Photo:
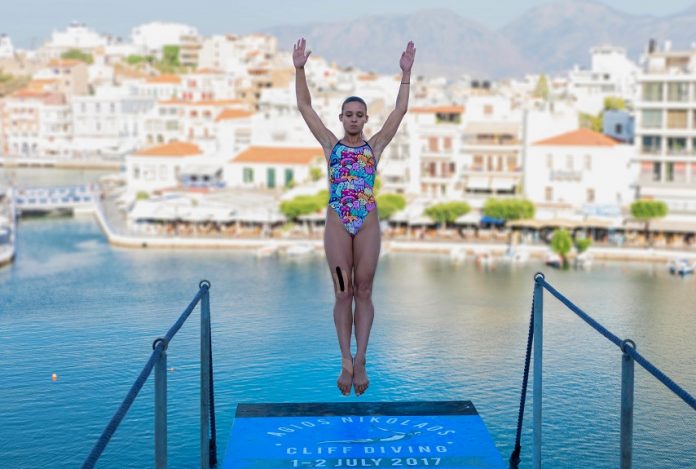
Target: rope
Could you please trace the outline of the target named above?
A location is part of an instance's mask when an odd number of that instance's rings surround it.
[[[532,346],[534,329],[534,295],[532,295],[532,302],[531,313],[528,336],[522,386],[518,416],[517,429],[516,434],[515,447],[509,459],[509,469],[518,469],[520,461],[521,445],[521,435],[526,398]]]
[[[211,436],[209,444],[209,464],[213,468],[217,463],[216,431],[214,395],[213,374],[212,334],[212,330],[209,323],[208,327],[210,331],[209,336],[209,379],[210,385],[209,389],[210,411]]]
[[[97,461],[116,430],[125,416],[133,402],[149,376],[156,362],[160,357],[165,346],[164,341],[158,342],[147,363],[134,383],[120,406],[96,443],[82,467],[84,469],[90,469],[94,467]]]

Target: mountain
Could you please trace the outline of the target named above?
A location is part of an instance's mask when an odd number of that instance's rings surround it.
[[[663,17],[627,14],[592,0],[560,0],[529,9],[504,27],[495,30],[448,10],[427,10],[407,15],[369,16],[350,21],[273,27],[263,31],[277,36],[282,49],[290,50],[297,38],[305,37],[314,53],[343,66],[350,66],[381,73],[397,73],[400,54],[409,40],[413,40],[417,48],[416,73],[431,76],[457,77],[465,74],[477,78],[493,78],[520,77],[527,73],[558,73],[579,65],[587,67],[590,62],[589,49],[595,46],[607,44],[625,47],[631,59],[637,62],[652,37],[660,43],[670,39],[675,49],[689,48],[696,39],[696,4],[677,14]]]
[[[305,37],[309,48],[316,54],[345,67],[355,66],[365,70],[383,73],[398,73],[400,56],[409,40],[413,40],[416,46],[416,73],[426,73],[431,76],[440,75],[454,77],[466,74],[481,78],[498,78],[515,74],[518,70],[528,68],[529,65],[516,46],[500,34],[474,21],[463,18],[448,10],[428,10],[405,16],[373,16],[337,23],[328,23],[274,27],[264,31],[278,37],[281,48],[289,49],[298,38]],[[481,60],[482,57],[494,57],[496,60]]]
[[[671,40],[674,46],[680,48],[688,48],[696,38],[696,4],[679,14],[660,18],[647,15],[632,15],[624,13],[597,2],[585,0],[563,0],[530,9],[511,23],[498,31],[519,47],[521,54],[536,65],[538,71],[557,72],[569,69],[575,64],[589,65],[589,51],[591,47],[603,44],[623,46],[632,60],[637,61],[646,48],[650,38],[660,41]]]

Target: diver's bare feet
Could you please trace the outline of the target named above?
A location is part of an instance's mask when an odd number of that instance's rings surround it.
[[[337,385],[342,394],[346,396],[350,395],[350,392],[353,380],[353,361],[352,357],[343,357],[342,360],[342,367],[340,375],[337,381]]]
[[[366,371],[366,361],[365,357],[358,357],[357,354],[354,359],[353,366],[354,366],[353,370],[354,374],[353,379],[353,385],[355,392],[356,396],[362,395],[367,389],[369,385],[369,380]]]

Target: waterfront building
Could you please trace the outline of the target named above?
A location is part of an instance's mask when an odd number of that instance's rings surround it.
[[[645,57],[644,68],[638,79],[640,94],[636,104],[636,156],[634,163],[639,168],[638,197],[664,201],[668,205],[670,218],[676,218],[692,224],[696,223],[696,49],[677,51],[672,51],[668,45],[660,50],[652,44]]]
[[[631,145],[623,144],[600,133],[587,129],[578,129],[573,131],[532,143],[528,150],[524,174],[524,195],[537,206],[538,212],[551,212],[557,216],[561,214],[567,216],[579,213],[589,215],[601,212],[620,215],[634,199],[635,193],[634,188],[637,175],[630,163],[636,149]]]
[[[15,53],[13,45],[11,39],[8,35],[4,34],[0,34],[0,59],[9,59],[13,58]]]
[[[256,34],[241,36],[228,34],[226,35],[216,35],[202,40],[198,56],[198,66],[202,68],[209,68],[223,71],[233,75],[239,74],[244,68],[258,66],[276,56],[277,52],[277,39],[273,36],[262,34]]]
[[[60,93],[22,89],[3,99],[2,114],[2,153],[18,157],[36,157],[46,155],[58,156],[64,155],[69,146],[72,135],[69,108],[64,95]]]
[[[322,147],[251,146],[231,159],[224,169],[224,178],[228,187],[274,189],[278,190],[311,181],[311,168],[323,169],[326,165],[324,153]]]
[[[126,155],[126,177],[128,192],[133,195],[142,192],[151,193],[155,191],[170,188],[175,188],[181,186],[181,176],[183,167],[199,160],[203,154],[202,150],[196,145],[190,142],[174,141],[166,144],[149,147]]]
[[[97,88],[95,95],[74,97],[71,102],[72,108],[74,144],[73,151],[75,156],[81,158],[93,156],[108,156],[121,158],[128,152],[140,147],[145,143],[146,139],[140,127],[143,116],[155,106],[154,98],[130,95],[126,87],[102,86]]]
[[[215,129],[216,140],[216,146],[215,150],[217,154],[235,155],[247,148],[252,143],[252,134],[258,130],[258,126],[254,124],[254,113],[244,108],[234,107],[225,107],[215,118],[216,130]]]
[[[168,45],[183,46],[186,48],[199,42],[199,35],[196,28],[188,25],[176,23],[155,22],[151,22],[134,27],[131,32],[131,41],[136,47],[142,55],[151,55],[158,59],[162,59],[162,51],[163,47]],[[186,56],[187,60],[197,54],[192,52],[191,57]]]

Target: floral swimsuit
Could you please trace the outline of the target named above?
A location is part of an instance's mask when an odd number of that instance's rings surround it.
[[[332,150],[329,165],[329,182],[330,186],[329,205],[336,213],[346,229],[354,237],[363,224],[368,214],[376,208],[376,204],[373,191],[376,169],[376,162],[371,147],[366,143],[358,147],[348,146],[338,141]]]

